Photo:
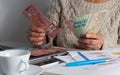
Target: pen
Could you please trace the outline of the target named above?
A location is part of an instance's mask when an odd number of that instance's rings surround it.
[[[79,56],[80,56],[86,60],[89,60],[87,57],[80,52],[77,52]]]
[[[99,59],[91,60],[82,61],[72,62],[66,64],[67,67],[79,66],[90,65],[102,63],[106,62],[106,59],[104,57],[103,59]]]

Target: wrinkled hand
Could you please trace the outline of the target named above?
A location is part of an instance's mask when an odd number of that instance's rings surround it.
[[[96,34],[88,34],[84,35],[84,37],[79,38],[78,42],[80,47],[84,49],[91,50],[100,50],[104,42],[103,37],[103,35],[98,33]]]
[[[38,25],[33,25],[32,24],[31,29],[29,32],[29,39],[32,44],[36,46],[38,46],[44,43],[45,39],[45,30],[44,29],[37,26]]]

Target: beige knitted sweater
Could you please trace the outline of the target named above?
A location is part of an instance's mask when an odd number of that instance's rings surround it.
[[[93,13],[103,10],[109,10],[109,11],[106,16],[107,18],[103,21],[103,25],[99,31],[99,33],[103,34],[104,36],[104,44],[102,48],[103,49],[117,47],[119,47],[120,40],[119,36],[120,38],[120,32],[119,28],[120,24],[120,5],[119,7],[120,1],[118,0],[109,0],[108,2],[102,3],[93,3],[87,2],[84,0],[53,0],[52,6],[50,8],[48,12],[48,17],[55,25],[59,25],[63,30],[63,32],[58,35],[57,40],[57,45],[60,46],[66,47],[69,48],[79,48],[79,46],[77,42],[78,39],[77,38],[72,32],[69,28],[65,23],[65,19],[77,18],[87,14]]]

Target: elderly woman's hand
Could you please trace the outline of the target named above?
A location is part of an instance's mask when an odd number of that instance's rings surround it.
[[[32,24],[31,29],[29,32],[29,39],[32,44],[36,46],[43,44],[45,40],[45,30],[44,29],[37,26],[37,25],[33,25]]]
[[[100,50],[104,42],[103,35],[98,33],[96,34],[87,34],[83,37],[79,38],[78,42],[80,47],[84,49],[91,50]]]

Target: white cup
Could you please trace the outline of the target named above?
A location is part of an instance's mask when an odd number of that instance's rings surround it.
[[[1,51],[0,54],[0,68],[3,75],[19,75],[26,74],[27,69],[28,71],[29,65],[30,52],[26,50],[18,50],[14,49],[16,50],[9,50]]]

